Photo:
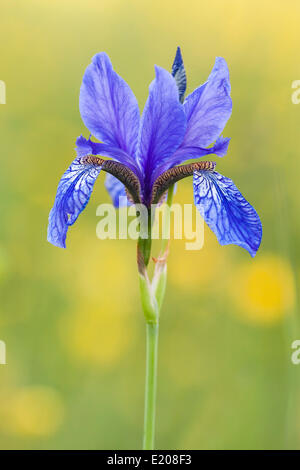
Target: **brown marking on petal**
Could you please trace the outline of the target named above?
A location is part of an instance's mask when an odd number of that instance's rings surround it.
[[[178,181],[186,177],[193,175],[194,172],[203,170],[208,171],[212,171],[215,169],[216,163],[211,161],[201,161],[184,165],[176,166],[171,168],[160,175],[155,181],[153,185],[152,191],[151,204],[157,204],[160,200],[162,196],[168,189],[172,185]]]
[[[126,166],[118,162],[111,160],[105,160],[104,165],[103,163],[102,169],[116,177],[124,184],[128,191],[134,203],[141,203],[141,191],[140,182],[137,176]]]
[[[159,207],[164,203],[168,200],[167,199],[168,191],[166,190],[160,197],[158,203],[157,201],[157,206]]]
[[[134,201],[132,196],[128,190],[126,186],[125,185],[125,190],[126,196],[128,200],[131,204],[134,204]]]
[[[101,158],[94,155],[88,155],[80,158],[80,163],[85,164],[92,164],[96,166],[101,166],[103,171],[105,171],[111,174],[117,178],[120,182],[124,184],[126,191],[130,196],[130,200],[136,203],[140,203],[141,199],[140,192],[141,192],[140,183],[138,177],[125,165],[121,163],[117,162],[113,160],[105,160]]]
[[[80,158],[80,163],[83,164],[92,164],[96,166],[102,166],[105,160],[98,157],[94,155],[89,155]]]

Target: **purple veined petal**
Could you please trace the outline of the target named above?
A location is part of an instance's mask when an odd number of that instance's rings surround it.
[[[49,216],[48,233],[47,240],[54,245],[62,248],[66,248],[66,237],[69,226],[74,224],[80,214],[86,206],[89,200],[96,180],[101,170],[101,166],[96,166],[92,164],[81,164],[77,157],[63,175],[59,183],[53,207],[50,212]]]
[[[77,156],[81,157],[89,155],[95,155],[100,156],[109,157],[129,167],[136,175],[140,177],[141,173],[135,161],[126,152],[119,148],[106,144],[93,142],[90,138],[88,140],[81,136],[76,139],[76,148]]]
[[[196,146],[204,148],[212,144],[222,132],[231,114],[232,108],[232,102],[230,96],[230,84],[228,67],[225,60],[217,56],[214,67],[206,83],[193,91],[186,99],[184,103],[184,108],[187,119],[187,128],[182,147],[192,147]]]
[[[146,192],[147,194],[147,185],[149,192],[153,177],[153,170],[158,166],[164,164],[181,144],[185,133],[186,125],[186,119],[182,104],[179,102],[177,86],[175,80],[170,73],[160,67],[155,66],[156,77],[149,87],[149,96],[144,109],[141,121],[137,154],[137,159],[143,169],[145,177]]]
[[[131,204],[128,200],[124,184],[121,183],[117,178],[112,175],[108,173],[106,176],[105,182],[105,186],[112,200],[113,204],[115,208],[125,207]]]
[[[217,237],[220,245],[235,244],[244,248],[254,257],[260,245],[262,236],[262,227],[260,219],[254,208],[246,200],[234,184],[232,180],[216,172],[208,171],[196,171],[193,178],[194,194],[194,202],[200,213],[208,225]]]
[[[105,143],[123,150],[132,156],[136,153],[136,149],[140,116],[137,100],[127,83],[114,71],[109,58],[106,53],[102,52],[94,56],[91,63],[87,68],[84,75],[80,91],[80,97],[79,101],[81,117],[85,125],[94,136]]]

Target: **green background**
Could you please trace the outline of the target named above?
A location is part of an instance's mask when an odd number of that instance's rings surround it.
[[[154,63],[170,69],[177,45],[181,46],[188,79],[188,93],[207,79],[217,55],[226,58],[231,75],[233,112],[223,134],[232,138],[226,159],[218,159],[218,170],[233,180],[261,215],[264,231],[262,246],[254,260],[241,248],[234,246],[221,247],[206,228],[204,248],[197,252],[185,251],[184,241],[171,241],[168,287],[161,318],[159,356],[156,447],[183,449],[300,448],[300,398],[298,382],[300,365],[291,365],[291,342],[300,337],[296,324],[300,263],[299,230],[299,153],[298,146],[300,107],[292,103],[292,82],[300,78],[299,51],[300,4],[296,1],[252,1],[104,0],[2,0],[0,22],[0,79],[6,83],[6,105],[0,105],[0,206],[1,210],[0,231],[0,339],[6,342],[8,365],[0,365],[0,446],[4,449],[93,449],[132,449],[141,447],[143,411],[145,344],[144,322],[139,301],[135,241],[101,241],[96,238],[96,209],[100,202],[110,202],[100,176],[89,205],[69,232],[66,251],[52,246],[46,240],[47,217],[54,200],[58,180],[74,157],[75,138],[81,134],[88,138],[88,132],[81,120],[78,107],[79,90],[84,70],[96,52],[107,51],[117,72],[131,85],[142,110],[154,72]],[[179,184],[174,202],[191,203],[193,199],[191,179]]]

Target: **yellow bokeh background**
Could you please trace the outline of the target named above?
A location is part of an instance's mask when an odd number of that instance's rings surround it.
[[[0,447],[4,449],[54,449],[75,448],[125,449],[140,448],[143,423],[143,403],[145,340],[144,323],[139,299],[135,242],[131,240],[100,240],[96,238],[97,204],[110,201],[100,175],[89,205],[69,231],[66,250],[55,248],[46,242],[47,217],[54,199],[58,180],[73,158],[76,136],[89,134],[79,116],[78,99],[83,72],[96,52],[107,51],[115,68],[132,87],[142,110],[154,72],[154,63],[170,69],[177,45],[181,46],[187,73],[188,93],[207,79],[217,55],[224,57],[229,65],[232,86],[233,114],[224,131],[231,139],[228,155],[217,161],[219,171],[232,179],[258,211],[263,223],[263,243],[254,260],[241,248],[234,246],[221,247],[209,229],[205,226],[203,249],[196,251],[186,251],[185,240],[172,240],[168,266],[168,286],[161,317],[157,415],[157,447],[185,449],[275,448],[300,448],[299,401],[299,369],[290,363],[291,343],[299,338],[297,297],[300,270],[298,177],[300,166],[298,143],[300,107],[292,103],[292,82],[300,78],[298,54],[300,6],[299,1],[213,0],[209,2],[169,0],[101,0],[25,0],[4,0],[1,5],[0,29],[1,55],[0,79],[6,83],[6,105],[0,105],[1,198],[0,251],[0,340],[6,343],[7,365],[0,365]],[[186,180],[178,184],[174,203],[193,203],[192,181]]]

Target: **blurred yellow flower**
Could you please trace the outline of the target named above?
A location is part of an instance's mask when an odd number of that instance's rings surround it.
[[[63,420],[64,414],[64,408],[62,400],[60,396],[56,390],[52,388],[44,386],[29,386],[15,391],[6,399],[5,406],[5,431],[15,434],[31,437],[45,437],[54,434],[60,426]]]
[[[295,298],[295,288],[292,270],[288,262],[281,258],[274,255],[265,255],[252,261],[238,267],[230,286],[230,290],[238,308],[238,313],[251,322],[266,324],[276,322],[294,306]]]
[[[134,320],[130,321],[130,316],[128,315],[126,303],[125,304],[116,292],[115,297],[109,300],[106,295],[98,305],[84,305],[81,310],[64,318],[60,326],[61,335],[63,341],[66,345],[69,352],[76,361],[84,361],[105,366],[110,366],[117,362],[133,340],[134,332]]]

